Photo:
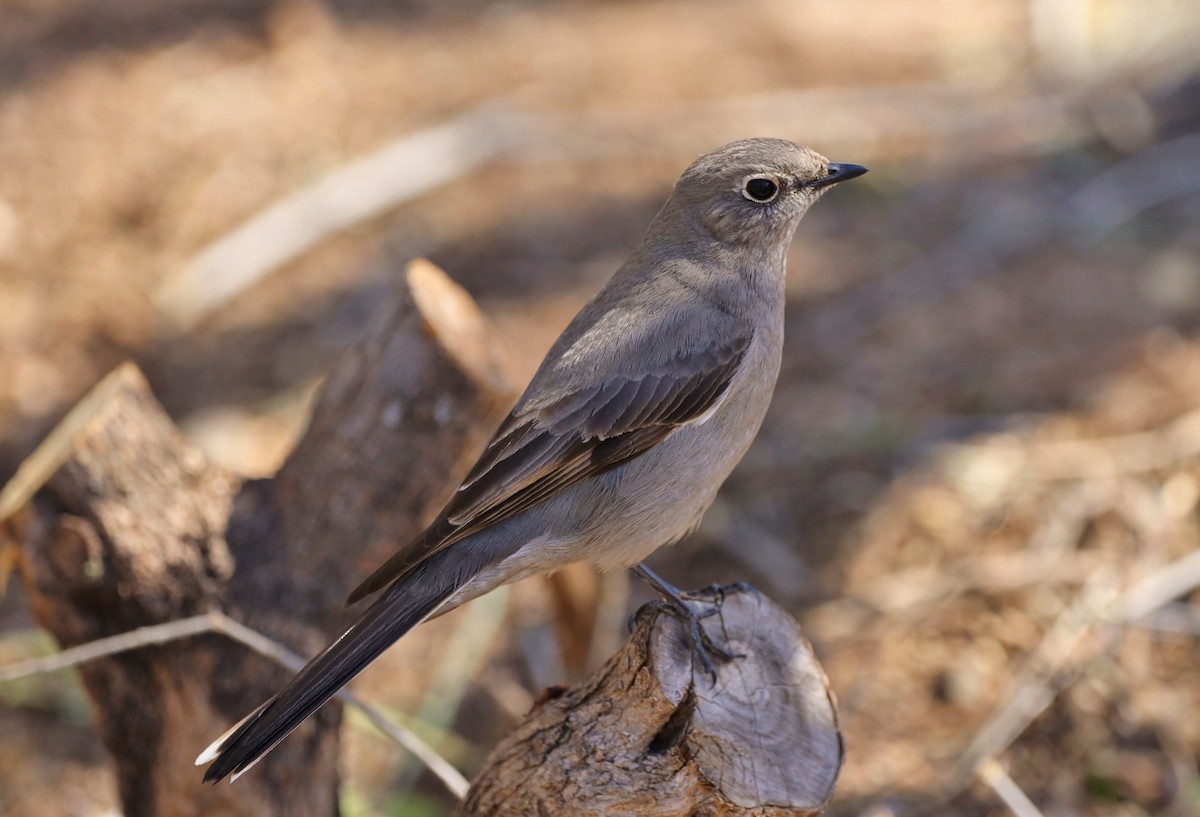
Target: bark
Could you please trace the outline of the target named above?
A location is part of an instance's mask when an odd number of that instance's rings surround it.
[[[26,462],[0,498],[3,533],[18,544],[21,575],[30,590],[37,622],[67,646],[217,608],[305,654],[323,647],[349,620],[341,602],[355,582],[435,513],[509,404],[511,394],[494,357],[494,343],[471,299],[429,264],[416,263],[369,323],[360,342],[337,363],[322,390],[305,435],[274,479],[246,481],[209,462],[180,436],[133,365],[122,366],[96,388]],[[204,636],[88,663],[80,669],[101,735],[114,760],[126,817],[149,815],[329,815],[337,813],[337,706],[326,707],[234,786],[201,786],[193,757],[214,737],[277,689],[288,673],[219,636]]]
[[[716,683],[697,664],[679,621],[657,604],[642,609],[630,642],[590,680],[547,701],[492,751],[458,812],[458,817],[501,817],[536,814],[540,817],[700,817],[773,817],[818,814],[831,796],[844,753],[828,681],[793,618],[751,589],[730,588],[719,613],[703,620],[709,636],[740,656],[718,665]]]

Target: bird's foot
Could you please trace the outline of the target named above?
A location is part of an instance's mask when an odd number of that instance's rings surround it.
[[[651,602],[652,607],[670,615],[680,622],[693,655],[715,686],[717,679],[717,663],[726,663],[746,656],[732,651],[712,638],[703,625],[702,620],[720,612],[720,604],[712,603],[707,610],[697,611],[685,603],[676,603],[672,598]]]
[[[641,563],[633,571],[660,593],[662,600],[651,607],[669,613],[679,620],[692,647],[692,651],[715,685],[717,678],[715,661],[727,662],[744,656],[732,652],[715,642],[705,630],[701,620],[719,613],[727,597],[738,592],[758,593],[747,584],[714,585],[697,591],[683,591],[668,583]],[[692,604],[705,604],[708,608],[698,612]]]

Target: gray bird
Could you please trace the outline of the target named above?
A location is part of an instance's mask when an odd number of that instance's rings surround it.
[[[499,586],[583,560],[604,571],[636,566],[657,548],[678,541],[695,528],[723,482],[751,444],[768,409],[782,356],[786,250],[801,217],[830,186],[868,172],[859,165],[832,163],[811,150],[777,138],[737,141],[699,158],[684,172],[633,254],[557,339],[509,416],[435,522],[352,591],[348,604],[379,592],[358,620],[279,692],[201,754],[196,763],[212,762],[204,781],[241,775],[387,648],[416,625]],[[727,660],[730,655],[708,641],[679,592],[640,565],[637,570],[691,621],[692,644],[707,667],[708,652]]]

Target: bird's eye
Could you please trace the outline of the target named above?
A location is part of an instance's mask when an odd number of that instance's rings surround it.
[[[746,198],[756,202],[763,203],[771,201],[778,194],[778,185],[773,179],[762,177],[755,177],[748,180],[744,185],[743,194]]]

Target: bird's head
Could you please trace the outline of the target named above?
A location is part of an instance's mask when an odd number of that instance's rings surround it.
[[[673,220],[691,221],[720,243],[786,245],[800,219],[812,204],[837,183],[860,176],[868,170],[858,165],[831,162],[816,152],[783,139],[757,138],[733,142],[697,159],[680,177],[662,214]]]

